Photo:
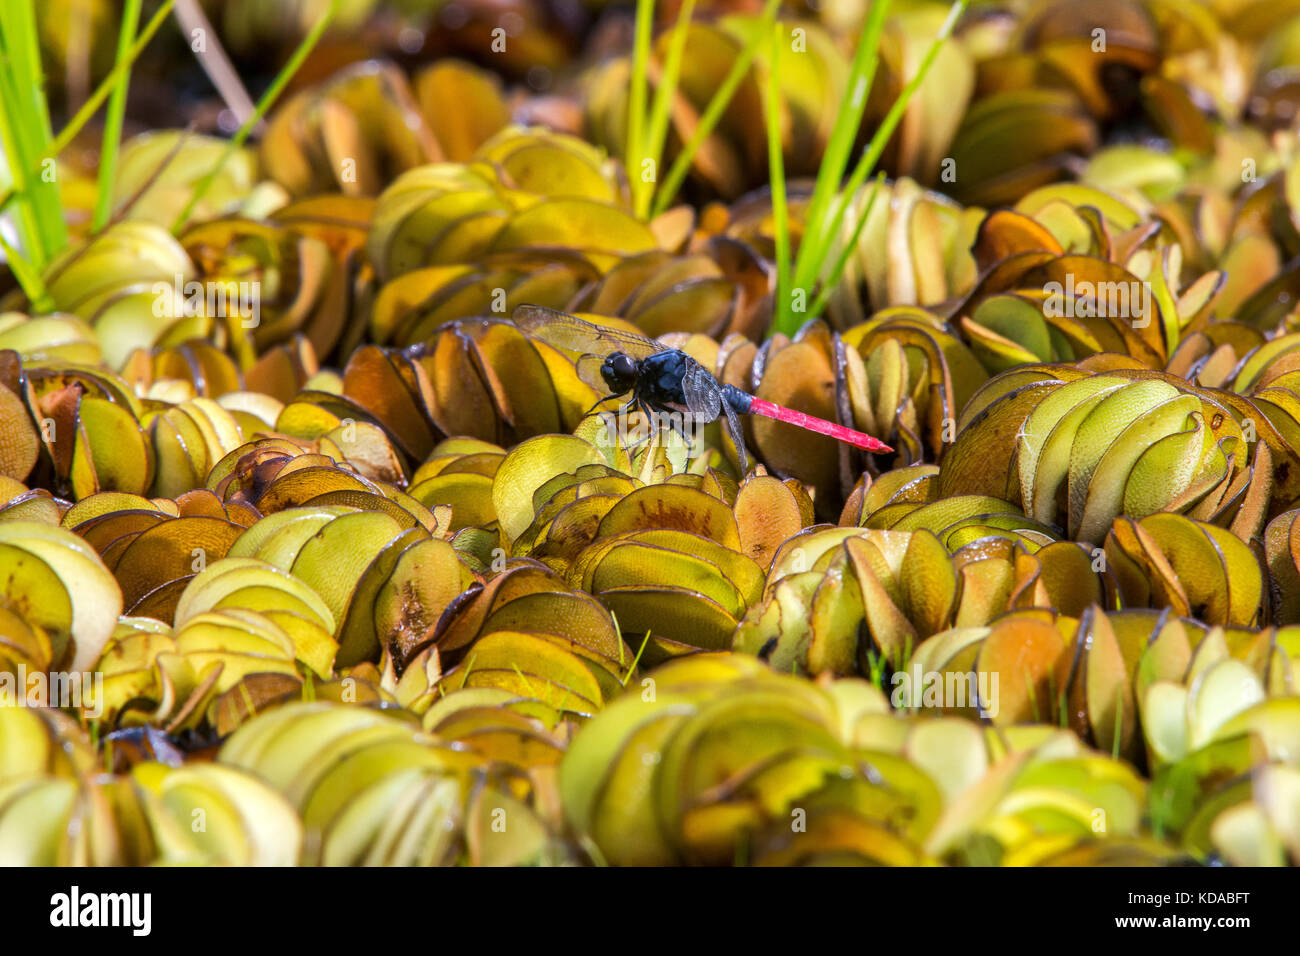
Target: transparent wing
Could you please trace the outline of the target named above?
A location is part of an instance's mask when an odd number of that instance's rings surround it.
[[[596,354],[607,354],[620,350],[636,359],[643,359],[667,348],[646,337],[593,324],[563,312],[532,305],[520,305],[513,313],[512,320],[519,329],[561,349]]]
[[[723,405],[718,381],[698,362],[692,360],[688,362],[682,385],[687,407],[693,415],[702,421],[709,422],[714,421],[720,413]]]

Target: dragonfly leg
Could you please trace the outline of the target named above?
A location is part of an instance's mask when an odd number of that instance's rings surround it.
[[[607,402],[617,398],[618,396],[611,395],[599,399],[584,415],[584,417],[589,416]]]
[[[631,447],[637,447],[646,442],[652,447],[658,439],[663,428],[661,421],[661,414],[642,398],[638,403],[639,410],[647,424],[647,435]]]
[[[650,437],[652,442],[658,438],[660,427],[660,416],[648,403],[642,400],[641,405],[642,413],[649,424]]]
[[[629,452],[633,451],[648,442],[652,442],[657,436],[657,419],[649,405],[635,397],[619,410],[625,414],[634,407],[641,413],[646,426],[646,434],[626,447]]]
[[[688,452],[695,447],[695,438],[687,433],[684,420],[676,416],[672,416],[669,420],[671,430],[677,434],[682,440]]]

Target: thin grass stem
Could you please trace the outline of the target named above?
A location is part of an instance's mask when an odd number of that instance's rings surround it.
[[[666,210],[680,189],[700,148],[717,125],[751,66],[779,8],[780,0],[766,0],[758,28],[753,38],[742,50],[700,117],[693,132],[676,156],[667,174],[660,183],[651,213],[654,217]]]
[[[98,174],[97,199],[92,221],[92,231],[98,232],[108,221],[112,212],[114,186],[130,77],[129,71],[124,71],[119,76],[110,96],[105,121]],[[121,63],[128,54],[138,26],[141,0],[126,0],[119,32],[116,61]]]
[[[654,161],[656,179],[667,136],[671,104],[677,92],[682,61],[695,7],[695,0],[684,0],[672,31],[662,73],[655,92],[646,133],[645,151],[642,162],[646,157]],[[636,201],[636,213],[643,218],[648,216],[653,198],[653,180],[647,184],[643,176],[638,175],[635,180],[638,187]]]
[[[764,107],[772,205],[775,228],[775,253],[778,273],[777,297],[788,297],[790,293],[790,240],[781,125],[780,58],[783,33],[782,24],[774,23],[770,33],[770,59],[765,87],[765,103]],[[784,303],[779,303],[778,309],[784,311]]]
[[[229,141],[213,166],[196,185],[186,205],[171,225],[171,233],[178,233],[189,217],[195,207],[213,183],[233,153],[242,146],[251,132],[274,103],[315,46],[334,18],[340,8],[341,0],[332,0],[330,6],[315,23],[259,100],[253,113],[248,117]]]

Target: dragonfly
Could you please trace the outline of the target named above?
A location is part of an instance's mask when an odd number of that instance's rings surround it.
[[[758,415],[816,432],[874,453],[888,453],[894,450],[874,437],[839,424],[771,403],[718,380],[700,363],[682,350],[671,348],[646,337],[590,323],[567,313],[532,305],[520,305],[512,314],[513,323],[522,331],[562,350],[582,353],[574,364],[580,378],[599,392],[608,392],[594,408],[612,399],[631,395],[621,411],[639,410],[652,423],[667,412],[669,421],[675,420],[671,412],[700,426],[722,418],[729,436],[736,447],[742,475],[749,471],[739,414]]]

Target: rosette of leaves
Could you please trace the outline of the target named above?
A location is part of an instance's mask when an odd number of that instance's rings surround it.
[[[1164,513],[1148,515],[1139,521],[1126,517],[1118,518],[1106,536],[1105,548],[1108,562],[1115,575],[1125,606],[1169,607],[1174,613],[1225,626],[1249,627],[1258,625],[1267,615],[1265,584],[1258,559],[1249,546],[1228,530],[1182,515]]]
[[[1113,605],[1115,589],[1089,551],[1071,542],[1058,542],[1038,549],[968,524],[969,544],[949,535],[949,548],[932,531],[843,528],[800,532],[783,543],[766,575],[761,601],[753,603],[733,635],[732,648],[767,659],[777,671],[876,675],[886,666],[901,671],[919,644],[949,627],[966,632],[982,627],[1009,610],[1028,607],[1055,608],[1075,615],[1094,603]]]
[[[714,235],[676,255],[662,248],[632,256],[619,263],[568,302],[566,309],[624,318],[650,338],[673,332],[698,333],[721,339],[732,332],[758,339],[770,323],[773,274],[771,263],[746,242],[724,235]]]
[[[950,551],[984,537],[1001,537],[1022,545],[1031,553],[1060,539],[1059,529],[1026,516],[1016,505],[990,494],[951,494],[946,497],[939,495],[938,468],[931,465],[917,465],[893,470],[867,487],[860,483],[849,498],[841,515],[841,522],[847,525],[859,525],[877,530],[915,531],[924,529],[937,536]]]
[[[137,387],[149,382],[144,399],[122,378],[100,367],[62,361],[26,366],[11,360],[5,373],[6,427],[13,438],[6,450],[6,468],[12,476],[33,477],[77,501],[104,491],[175,498],[202,486],[217,463],[249,437],[281,427],[314,440],[323,438],[339,460],[352,456],[360,469],[388,481],[402,480],[402,465],[381,430],[355,418],[349,425],[320,411],[312,417],[265,394],[240,390],[240,376],[223,354],[200,340],[148,356],[138,352],[128,369]],[[306,373],[289,355],[272,352],[270,360],[253,368],[249,377],[288,392],[290,386],[283,378]],[[315,364],[308,344],[293,357]],[[218,401],[195,393],[199,391],[218,394]]]
[[[553,685],[534,680],[530,685],[544,688],[542,699],[502,687],[465,687],[447,693],[437,684],[437,695],[425,693],[409,702],[415,707],[424,706],[422,724],[427,731],[443,739],[474,751],[482,760],[516,777],[530,775],[535,788],[550,787],[550,777],[562,757],[569,737],[573,730],[572,713],[546,703],[544,699]],[[533,651],[538,645],[529,642],[520,631],[488,642],[482,648],[485,655],[491,655],[493,643],[515,650]],[[402,691],[410,681],[404,680],[398,686]]]
[[[601,517],[593,541],[575,555],[566,573],[571,584],[593,594],[612,610],[630,641],[638,634],[650,634],[642,659],[649,663],[699,648],[713,650],[727,648],[737,622],[761,592],[762,570],[754,560],[743,554],[738,525],[725,501],[689,485],[666,483],[651,485],[626,494]],[[674,513],[693,516],[677,528]],[[552,527],[547,542],[557,540]]]
[[[838,813],[848,818],[843,851],[879,861],[920,863],[925,859],[917,844],[938,808],[933,783],[900,761],[877,762],[854,752],[839,736],[841,717],[833,694],[729,655],[695,655],[656,669],[652,694],[627,693],[578,731],[561,764],[559,783],[567,820],[595,844],[604,860],[614,865],[721,864],[736,862],[744,844],[768,827],[789,826],[792,813],[804,808],[809,815]],[[824,836],[824,827],[816,827],[810,843]],[[884,779],[883,792],[866,782]],[[660,755],[653,763],[642,758],[649,751]]]
[[[174,731],[201,725],[216,726],[219,697],[242,683],[246,695],[253,676],[260,678],[279,676],[293,681],[299,678],[296,655],[310,656],[310,652],[297,650],[288,632],[268,616],[245,608],[194,614],[179,624],[171,634],[172,650],[158,653],[154,663],[155,671],[166,674],[172,687],[163,689],[175,695],[176,714],[155,714],[153,718],[168,717],[167,730]],[[259,698],[252,698],[254,707],[264,702]]]
[[[901,307],[882,310],[865,322],[844,332],[845,356],[844,372],[855,427],[883,440],[898,450],[897,463],[907,465],[937,458],[954,434],[958,414],[988,375],[973,353],[940,319],[920,308]]]
[[[295,621],[274,621],[293,638],[302,630],[315,650],[302,658],[322,677],[328,677],[325,647],[337,641],[340,667],[379,658],[381,651],[416,643],[442,612],[475,578],[452,546],[430,532],[438,527],[435,516],[415,502],[364,478],[334,465],[333,460],[312,454],[290,455],[265,443],[259,448],[243,451],[213,473],[227,472],[217,483],[228,497],[223,508],[253,517],[219,554],[209,554],[206,560],[215,563],[218,557],[255,559],[299,580],[319,598],[311,602],[318,611],[321,601],[328,613],[316,613],[307,629]],[[243,480],[258,481],[259,469],[266,484],[256,499],[263,515],[235,490]],[[178,609],[195,573],[172,585]],[[221,578],[223,588],[241,577]],[[241,575],[268,577],[261,571]],[[315,632],[326,630],[328,643]],[[291,602],[284,610],[302,610]],[[221,500],[206,490],[211,502]]]
[[[682,325],[681,314],[699,315],[695,327],[719,328],[729,322],[753,326],[767,276],[757,257],[733,244],[720,244],[712,257],[666,259],[657,250],[680,245],[686,237],[678,224],[660,234],[628,211],[620,172],[587,143],[558,134],[510,128],[486,143],[469,165],[438,164],[417,169],[398,179],[380,198],[368,243],[369,255],[386,281],[376,297],[369,332],[376,343],[418,344],[447,322],[470,316],[506,315],[521,303],[561,308],[622,290],[646,295],[638,316],[651,326]],[[625,266],[607,289],[591,290],[589,286],[622,262]],[[628,285],[640,278],[641,289]]]
[[[145,424],[150,417],[142,403],[121,378],[99,366],[57,362],[25,367],[13,360],[7,367],[7,394],[14,397],[7,410],[7,427],[14,439],[10,450],[12,475],[38,481],[64,496],[81,499],[100,491],[113,490],[142,495],[154,486],[173,479],[176,460],[169,458],[161,465]],[[204,399],[180,408],[173,414],[186,417],[188,411],[200,416],[213,447],[219,447],[218,429],[239,428],[223,409]],[[205,448],[201,435],[196,433],[191,448],[177,450],[189,467],[187,455],[203,455]]]
[[[329,399],[305,392],[302,399],[329,407],[339,416],[372,421],[384,428],[396,447],[412,461],[424,461],[439,440],[459,435],[502,444],[574,427],[599,396],[578,378],[571,361],[550,346],[528,338],[509,323],[489,320],[463,320],[438,329],[417,346],[399,351],[370,345],[354,352],[342,375],[342,394]]]
[[[357,350],[343,373],[343,394],[332,398],[311,394],[304,399],[383,425],[397,447],[412,460],[422,460],[437,442],[449,437],[471,437],[505,446],[537,435],[576,429],[587,419],[587,442],[600,442],[612,450],[613,425],[589,414],[602,395],[576,376],[572,355],[520,332],[512,323],[488,319],[465,319],[439,326],[427,339],[401,351],[369,346]],[[755,366],[756,346],[742,335],[731,335],[720,344],[706,335],[671,332],[663,341],[686,351],[736,384],[751,388],[746,371]],[[715,423],[703,429],[704,449],[718,449],[720,454],[697,457],[693,468],[719,467],[727,455],[734,462],[734,449],[723,452],[721,427]],[[790,363],[760,387],[759,396],[771,398],[782,381],[790,391],[798,390],[800,376],[809,374]],[[637,468],[658,469],[664,462],[647,452],[664,445],[643,443],[635,459]],[[773,401],[807,405],[810,412],[819,414],[815,391],[809,396],[777,397]],[[631,323],[605,316],[592,317],[603,324],[639,331]],[[678,471],[685,469],[686,447],[679,442],[674,445]],[[796,456],[788,454],[782,459],[794,471],[800,467]],[[626,456],[609,462],[625,469],[633,465]],[[835,461],[835,448],[818,447]],[[828,361],[822,363],[829,378],[834,377]],[[634,426],[649,434],[647,423]]]
[[[393,658],[400,677],[397,695],[420,713],[443,695],[469,688],[496,688],[543,703],[557,715],[568,713],[588,716],[600,709],[606,699],[617,694],[636,670],[636,655],[621,637],[610,612],[589,594],[573,588],[536,560],[514,560],[468,589],[418,642]]]
[[[103,774],[92,743],[83,728],[59,710],[50,708],[0,707],[0,734],[7,760],[0,762],[0,856],[7,866],[94,866],[171,864],[292,865],[298,862],[303,832],[296,814],[278,792],[250,774],[204,762],[178,767],[147,760],[120,774]],[[194,830],[191,826],[194,812],[201,806],[207,826]],[[180,754],[159,735],[152,739],[174,759]],[[130,742],[118,734],[107,746],[117,743],[133,750]]]
[[[239,447],[213,469],[208,478],[208,486],[227,498],[237,494],[248,500],[260,500],[265,485],[300,455],[310,456],[292,467],[330,467],[337,463],[343,471],[358,475],[363,481],[356,489],[388,496],[431,529],[436,524],[431,515],[400,492],[407,480],[403,457],[385,429],[367,420],[332,391],[316,393],[306,388],[286,404],[272,403],[252,393],[235,393],[222,399],[241,414],[245,406],[252,410],[247,414],[264,414],[253,430],[255,440]]]
[[[751,481],[738,494],[733,481],[710,469],[700,473],[682,472],[671,451],[646,460],[656,473],[630,467],[620,447],[611,452],[617,467],[605,458],[601,448],[577,437],[543,436],[521,444],[498,466],[491,489],[501,530],[512,555],[526,555],[545,564],[599,600],[615,614],[624,637],[650,663],[701,648],[714,649],[729,646],[731,631],[761,588],[760,560],[766,562],[781,539],[813,519],[811,502],[801,488],[768,477]]]
[[[893,675],[902,709],[939,707],[944,712],[967,717],[983,717],[1002,727],[1030,721],[1067,728],[1088,744],[1134,761],[1142,757],[1145,720],[1138,705],[1152,681],[1181,679],[1192,654],[1192,640],[1199,640],[1209,630],[1203,624],[1163,613],[1134,610],[1104,612],[1093,604],[1072,617],[1046,608],[1011,613],[984,627],[955,629],[936,635],[919,645],[909,662]]]
[[[1035,521],[1061,527],[1075,540],[1100,542],[1120,514],[1137,519],[1162,512],[1177,512],[1230,529],[1244,541],[1258,533],[1267,517],[1279,513],[1295,496],[1291,446],[1260,409],[1230,392],[1197,388],[1173,376],[1119,365],[1089,374],[1073,366],[1024,366],[995,377],[969,402],[959,421],[957,439],[942,457],[937,481],[939,497],[957,494],[986,495],[1014,505]],[[1005,468],[989,468],[988,461],[1007,461]]]
[[[1274,717],[1289,710],[1289,631],[1212,627],[1162,611],[1103,612],[1091,607],[1077,620],[1040,611],[1016,612],[985,628],[953,629],[922,643],[902,676],[895,672],[896,694],[904,710],[941,706],[950,713],[986,717],[1002,727],[1033,719],[1039,724],[1024,730],[1045,731],[1054,722],[1100,749],[1139,763],[1145,759],[1153,778],[1148,807],[1157,834],[1182,834],[1182,847],[1199,857],[1207,855],[1207,827],[1228,804],[1205,799],[1221,784],[1279,758],[1275,749],[1290,731]],[[1270,740],[1247,740],[1247,732],[1257,730],[1278,734]],[[1235,787],[1233,802],[1249,796],[1249,788]],[[1247,834],[1238,834],[1238,845],[1243,851],[1251,845]],[[1199,826],[1187,827],[1194,814]],[[1237,737],[1228,745],[1217,741]]]
[[[120,368],[128,355],[137,348],[149,348],[169,334],[177,340],[203,335],[208,326],[205,308],[197,315],[187,315],[184,301],[174,294],[175,286],[194,279],[194,267],[182,246],[162,227],[142,220],[115,224],[64,253],[50,265],[44,281],[57,310],[77,315],[95,331],[105,364],[112,369]]]
[[[1198,645],[1196,656],[1185,684],[1167,680],[1150,683],[1142,703],[1149,750],[1156,768],[1151,785],[1152,823],[1170,833],[1189,854],[1201,861],[1219,860],[1235,865],[1286,865],[1297,860],[1295,804],[1289,798],[1297,781],[1289,749],[1300,715],[1295,696],[1268,697],[1252,667],[1226,653],[1204,654]]]
[[[38,665],[76,672],[88,671],[110,637],[123,608],[123,593],[111,571],[87,542],[63,528],[33,521],[0,522],[0,565],[4,572],[0,610],[12,624],[6,631],[4,655],[16,664]]]
[[[843,246],[853,243],[842,276],[827,304],[832,322],[842,330],[859,324],[874,312],[897,306],[936,306],[969,292],[976,280],[976,262],[970,254],[982,216],[981,209],[964,208],[942,194],[920,188],[913,179],[903,176],[892,182],[875,181],[865,184],[851,197],[836,246],[831,250],[832,262],[845,253]]]
[[[297,333],[291,340],[267,350],[246,372],[241,371],[229,354],[205,339],[190,339],[175,345],[165,345],[133,352],[122,369],[122,377],[142,399],[178,403],[198,397],[214,399],[232,413],[245,431],[251,433],[274,425],[283,406],[316,377],[320,370],[311,341]]]
[[[213,311],[212,327],[206,336],[234,357],[240,370],[249,370],[264,352],[301,334],[310,342],[315,356],[328,359],[340,345],[346,351],[359,344],[360,330],[352,315],[368,306],[373,274],[361,252],[371,205],[368,201],[333,197],[320,197],[284,208],[282,216],[271,222],[229,217],[190,227],[179,239],[197,267],[196,286],[185,286],[186,310]]]
[[[257,219],[284,204],[287,198],[281,186],[262,180],[257,157],[251,149],[242,147],[227,155],[225,140],[181,130],[157,130],[141,134],[122,144],[113,182],[113,204],[121,219],[146,221],[171,229],[233,213]],[[197,185],[214,170],[218,170],[197,202],[190,206]]]
[[[707,654],[672,662],[654,671],[653,694],[629,692],[580,729],[560,766],[560,788],[568,820],[611,864],[785,864],[822,862],[912,865],[936,862],[990,863],[1072,856],[1080,862],[1103,862],[1108,855],[1168,860],[1171,849],[1140,834],[1146,786],[1128,765],[1085,749],[1073,735],[1048,727],[1009,727],[997,734],[963,720],[891,716],[881,690],[856,679],[830,681],[819,687],[776,673],[737,655]],[[1098,838],[1092,824],[1097,807],[1109,817],[1104,839]],[[649,750],[660,755],[653,763],[642,758]],[[991,796],[989,801],[970,799],[977,791]]]
[[[322,702],[284,704],[246,722],[225,741],[218,755],[218,765],[254,773],[285,797],[303,823],[308,851],[302,862],[335,865],[365,862],[441,864],[454,855],[460,811],[476,757],[442,744],[406,720],[364,707]]]
[[[1104,352],[1125,353],[1151,369],[1186,369],[1204,353],[1204,344],[1233,336],[1232,330],[1216,330],[1210,323],[1223,307],[1237,301],[1223,271],[1208,271],[1187,283],[1183,277],[1189,270],[1177,234],[1168,232],[1144,199],[1126,201],[1094,187],[1064,184],[1036,189],[1013,208],[990,213],[981,223],[973,251],[982,276],[952,316],[978,357],[994,373],[1035,361],[1074,361]],[[1182,341],[1197,334],[1197,342],[1178,352]]]
[[[176,768],[154,760],[136,764],[128,774],[113,780],[127,808],[133,796],[138,808],[133,816],[125,813],[119,832],[123,843],[141,855],[137,863],[163,861],[256,866],[290,866],[300,863],[305,835],[300,818],[286,798],[254,774],[209,762],[193,762]],[[202,810],[206,827],[195,833],[192,823],[198,810]]]
[[[1189,278],[1217,270],[1222,273],[1222,285],[1214,300],[1214,312],[1220,320],[1230,319],[1268,334],[1281,325],[1292,327],[1290,299],[1297,282],[1291,261],[1300,250],[1296,215],[1294,157],[1289,147],[1272,145],[1259,130],[1246,126],[1217,132],[1212,152],[1181,155],[1178,159],[1141,147],[1117,146],[1096,155],[1081,175],[1082,181],[1119,194],[1136,206],[1142,206],[1144,193],[1154,204],[1152,212],[1162,223],[1162,236],[1177,242],[1182,252],[1184,271]]]
[[[557,248],[603,271],[626,255],[657,247],[653,233],[626,208],[626,187],[618,167],[595,147],[578,138],[539,129],[508,127],[480,146],[468,163],[436,163],[412,169],[395,179],[379,197],[367,243],[368,256],[384,282],[424,267],[492,263],[491,253],[506,262],[560,255]]]
[[[1206,150],[1212,138],[1207,123],[1180,82],[1164,73],[1163,56],[1185,52],[1193,42],[1176,13],[1157,12],[1130,0],[1094,0],[1081,4],[1058,2],[1041,5],[1014,25],[1003,47],[986,35],[983,48],[994,48],[976,64],[976,97],[962,119],[949,155],[956,165],[952,193],[961,201],[990,206],[1013,203],[1035,187],[1070,177],[1072,157],[1091,154],[1112,130],[1130,127],[1151,129],[1185,147]],[[1162,27],[1177,38],[1167,42]]]
[[[180,494],[176,500],[160,499],[156,502],[141,496],[119,492],[102,493],[86,497],[64,515],[62,523],[88,548],[93,550],[116,580],[127,612],[135,616],[151,617],[170,624],[178,601],[188,582],[208,564],[222,558],[247,527],[257,521],[258,512],[238,503],[226,507],[212,493],[201,489]]]
[[[897,674],[892,697],[911,706],[891,713],[864,712],[850,721],[849,732],[855,745],[902,760],[934,780],[943,812],[927,831],[924,849],[943,862],[960,865],[1042,865],[1051,861],[1096,866],[1128,861],[1148,865],[1178,860],[1177,850],[1144,831],[1147,785],[1128,762],[1087,748],[1073,732],[1045,723],[1006,723],[981,729],[974,721],[955,716],[928,716],[915,709],[923,682],[928,695],[934,686],[925,674],[909,683]],[[925,645],[937,648],[959,637],[964,644],[990,637],[987,628],[946,632]],[[942,675],[942,683],[949,688],[970,686],[968,699],[975,700],[979,693],[973,672],[969,685],[955,683],[951,672]],[[1012,633],[1034,618],[1026,614],[1019,625],[1015,616],[1008,618],[1007,636],[1013,644]],[[967,647],[964,667],[976,648]]]
[[[594,540],[600,518],[623,497],[637,489],[681,475],[681,446],[669,451],[643,452],[642,468],[634,470],[629,453],[594,430],[603,426],[594,422],[574,436],[543,436],[521,443],[498,467],[493,477],[491,494],[502,536],[512,555],[536,557],[560,573],[566,572],[576,553]],[[714,480],[718,498],[726,494]],[[682,480],[695,481],[695,475]]]
[[[269,176],[297,198],[336,190],[350,196],[376,196],[401,173],[430,162],[466,162],[477,148],[511,120],[496,75],[457,60],[443,59],[416,74],[411,82],[392,62],[368,61],[345,67],[327,80],[288,99],[272,113],[260,146],[260,160]],[[445,103],[460,104],[456,110],[443,109]]]
[[[491,563],[493,550],[500,545],[499,525],[492,496],[493,481],[507,452],[499,446],[476,439],[454,438],[439,442],[412,475],[408,490],[412,497],[437,513],[439,509],[451,509],[447,532],[458,536],[452,540],[471,554],[483,570]]]

